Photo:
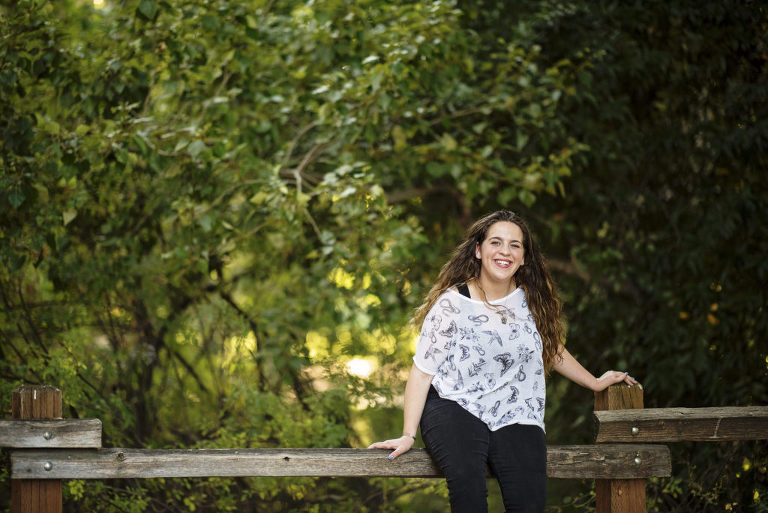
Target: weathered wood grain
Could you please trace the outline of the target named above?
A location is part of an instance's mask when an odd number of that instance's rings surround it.
[[[623,476],[611,476],[611,479],[595,479],[595,513],[646,513],[646,485],[644,479],[616,479]],[[644,395],[642,386],[638,385],[630,387],[623,384],[617,384],[595,394],[595,403],[594,410],[639,409],[644,408]]]
[[[20,479],[11,481],[11,490],[10,513],[61,513],[63,509],[63,496],[61,480],[38,480]],[[62,408],[61,390],[50,386],[20,386],[13,390],[11,400],[11,414],[14,419],[56,419],[61,418]]]
[[[596,491],[595,512],[599,513],[603,512],[608,513],[646,513],[646,497],[645,480],[639,479],[613,479],[609,480],[596,480]]]
[[[54,419],[62,417],[62,408],[61,391],[55,387],[44,385],[22,385],[13,390],[12,395],[12,417],[22,419]]]
[[[594,410],[640,409],[644,407],[644,392],[641,384],[636,385],[631,387],[624,384],[615,384],[599,392],[595,392]]]
[[[768,407],[764,406],[747,407],[670,408],[631,410],[594,411],[597,443],[638,442],[718,441],[749,440],[768,439]]]
[[[361,449],[214,449],[192,450],[151,450],[114,448],[95,450],[17,450],[12,452],[12,479],[102,479],[180,477],[295,476],[384,477],[442,477],[424,449],[414,449],[392,461],[386,458],[390,451]],[[617,445],[549,446],[547,472],[550,478],[629,478],[670,476],[672,467],[667,446],[621,444]]]
[[[70,419],[36,420],[0,419],[0,447],[21,448],[101,448],[102,422],[98,419]]]
[[[604,479],[636,479],[654,477],[667,477],[671,475],[671,459],[668,447],[663,445],[613,444],[600,445],[550,446],[547,451],[547,474],[549,478]]]

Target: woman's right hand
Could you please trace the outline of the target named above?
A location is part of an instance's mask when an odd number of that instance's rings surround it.
[[[371,444],[368,448],[371,449],[395,449],[388,457],[388,459],[393,460],[411,449],[415,442],[415,439],[408,435],[404,435],[399,438],[388,440]]]

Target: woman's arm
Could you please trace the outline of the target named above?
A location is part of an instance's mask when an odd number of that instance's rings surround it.
[[[638,383],[633,377],[629,376],[628,372],[608,371],[599,378],[597,378],[584,368],[569,352],[565,347],[561,346],[560,358],[555,358],[555,363],[552,368],[559,373],[573,382],[596,392],[604,390],[609,386],[617,383],[624,382],[628,385],[632,386]]]
[[[393,459],[406,452],[413,446],[426,399],[433,376],[422,371],[414,364],[411,369],[405,390],[403,436],[397,438],[371,444],[368,448],[376,448],[395,449],[389,456],[389,459]]]

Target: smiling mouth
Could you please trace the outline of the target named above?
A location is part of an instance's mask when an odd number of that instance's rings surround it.
[[[511,261],[507,260],[494,260],[495,263],[499,266],[505,268],[509,267],[512,265]]]

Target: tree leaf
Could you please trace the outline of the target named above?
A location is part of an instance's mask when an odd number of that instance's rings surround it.
[[[62,213],[63,223],[65,226],[67,225],[76,218],[77,214],[77,210],[73,208],[70,208]]]
[[[26,198],[26,197],[21,188],[17,186],[11,189],[8,194],[8,198],[9,202],[14,209],[18,209],[22,204]]]
[[[206,147],[205,143],[199,140],[196,140],[189,144],[187,148],[187,152],[195,159]]]
[[[158,12],[158,6],[156,1],[152,0],[141,0],[137,8],[137,10],[142,16],[148,20],[153,20]]]

